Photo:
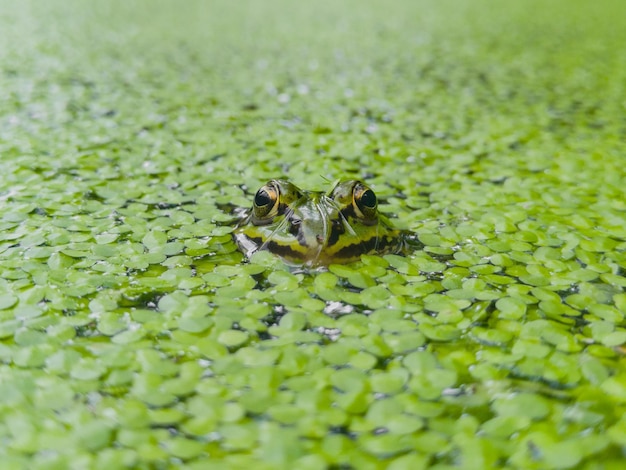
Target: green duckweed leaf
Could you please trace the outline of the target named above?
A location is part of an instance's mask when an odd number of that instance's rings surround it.
[[[509,397],[496,399],[492,405],[495,411],[502,417],[516,417],[523,416],[529,419],[542,419],[549,413],[550,409],[549,405],[545,398],[533,393],[522,393]]]
[[[502,317],[506,319],[516,320],[521,318],[525,315],[526,311],[526,304],[520,300],[510,297],[500,298],[496,303],[496,307],[499,311]]]
[[[240,346],[246,342],[249,337],[248,333],[244,331],[234,330],[227,330],[222,332],[221,332],[218,338],[219,343],[225,346],[230,347],[235,347]]]

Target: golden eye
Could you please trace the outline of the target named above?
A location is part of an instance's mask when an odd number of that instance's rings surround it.
[[[273,217],[275,214],[275,210],[279,197],[279,192],[277,187],[271,183],[268,184],[259,189],[254,197],[253,206],[253,210],[255,218],[260,218]]]
[[[353,193],[353,199],[357,215],[366,219],[375,219],[377,212],[377,198],[374,192],[369,188],[361,183],[357,183],[354,188]]]

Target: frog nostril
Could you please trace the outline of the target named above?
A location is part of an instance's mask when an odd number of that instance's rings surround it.
[[[301,219],[295,218],[291,218],[289,221],[289,232],[294,236],[298,236],[298,235],[300,231]]]

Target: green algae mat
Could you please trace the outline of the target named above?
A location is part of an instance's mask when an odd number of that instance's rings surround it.
[[[626,458],[626,92],[626,15],[619,1],[442,1],[270,2],[1,2],[0,11],[0,466],[4,469],[477,469],[622,469]],[[378,194],[381,209],[397,227],[414,232],[417,242],[407,255],[363,256],[360,261],[316,270],[291,268],[265,251],[244,260],[230,237],[235,223],[262,183],[280,177],[309,190],[325,190],[335,179],[362,179]]]

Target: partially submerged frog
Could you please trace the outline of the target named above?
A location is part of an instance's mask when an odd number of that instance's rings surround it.
[[[322,192],[304,191],[286,180],[271,180],[257,191],[251,209],[239,223],[234,232],[234,238],[240,250],[247,256],[259,250],[267,250],[279,256],[289,263],[305,264],[311,266],[327,265],[333,263],[345,263],[358,260],[362,254],[383,254],[400,252],[404,245],[401,231],[393,227],[387,218],[377,211],[377,196],[369,187],[357,180],[340,181],[327,193]]]

